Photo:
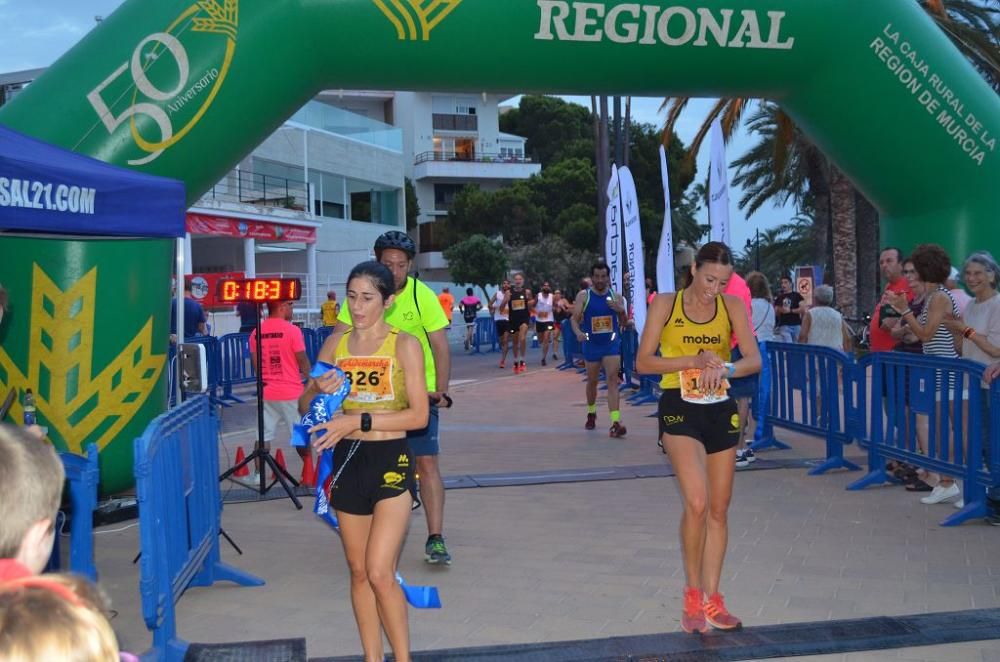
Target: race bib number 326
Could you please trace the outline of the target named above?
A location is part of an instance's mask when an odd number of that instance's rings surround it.
[[[351,357],[338,360],[337,365],[345,374],[351,386],[351,391],[345,400],[362,403],[392,402],[395,398],[391,377],[393,365],[393,357],[374,357]]]

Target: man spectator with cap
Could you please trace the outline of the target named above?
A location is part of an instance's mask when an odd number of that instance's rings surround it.
[[[427,428],[407,432],[408,443],[416,461],[416,469],[419,476],[419,495],[426,514],[428,536],[425,546],[425,562],[435,565],[451,563],[451,556],[448,552],[443,535],[443,517],[445,493],[438,460],[440,450],[439,437],[439,407],[451,407],[452,401],[447,392],[450,378],[450,350],[445,329],[449,323],[434,291],[416,278],[409,276],[416,250],[415,242],[406,234],[399,231],[389,231],[377,238],[374,248],[376,259],[392,271],[395,280],[396,294],[393,303],[385,312],[385,322],[417,338],[423,347],[427,388],[430,399],[430,411]],[[349,306],[345,306],[341,311],[333,336],[349,328],[352,322]]]
[[[888,301],[887,294],[890,292],[905,293],[908,301],[912,301],[913,293],[906,278],[902,275],[903,259],[901,251],[894,247],[887,247],[882,250],[879,257],[879,264],[882,275],[886,281],[887,285],[873,312],[870,327],[870,348],[871,352],[884,351],[892,351],[897,342],[890,332],[900,323],[900,317],[898,313]]]
[[[201,304],[194,300],[190,281],[185,280],[184,287],[184,339],[202,335],[206,335],[207,331],[205,314]],[[171,312],[170,331],[172,338],[176,340],[177,328],[176,312],[177,302],[175,297],[171,305]]]
[[[321,313],[323,326],[332,327],[336,325],[341,308],[336,299],[336,293],[333,289],[327,292],[327,300],[321,306]]]

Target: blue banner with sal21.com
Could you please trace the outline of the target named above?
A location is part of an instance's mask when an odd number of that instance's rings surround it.
[[[85,235],[133,237],[179,237],[184,235],[186,202],[184,186],[181,182],[145,174],[114,166],[49,144],[0,126],[0,230]]]

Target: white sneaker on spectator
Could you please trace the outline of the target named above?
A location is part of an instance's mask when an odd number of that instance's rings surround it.
[[[954,502],[953,505],[956,509],[960,510],[964,508],[965,504],[964,499],[960,498],[960,499]]]
[[[743,455],[746,460],[750,463],[755,462],[757,458],[752,449],[749,440],[747,446]]]
[[[744,451],[738,449],[736,452],[736,468],[745,468],[749,466],[750,462],[746,455]]]
[[[921,498],[921,502],[928,505],[941,503],[955,498],[960,496],[961,492],[956,483],[951,483],[949,486],[945,487],[940,484],[934,487],[930,494]]]

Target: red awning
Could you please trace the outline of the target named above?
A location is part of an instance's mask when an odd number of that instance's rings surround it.
[[[227,217],[188,212],[186,218],[186,229],[190,234],[244,238],[250,238],[267,241],[297,242],[311,244],[316,242],[316,228]]]

